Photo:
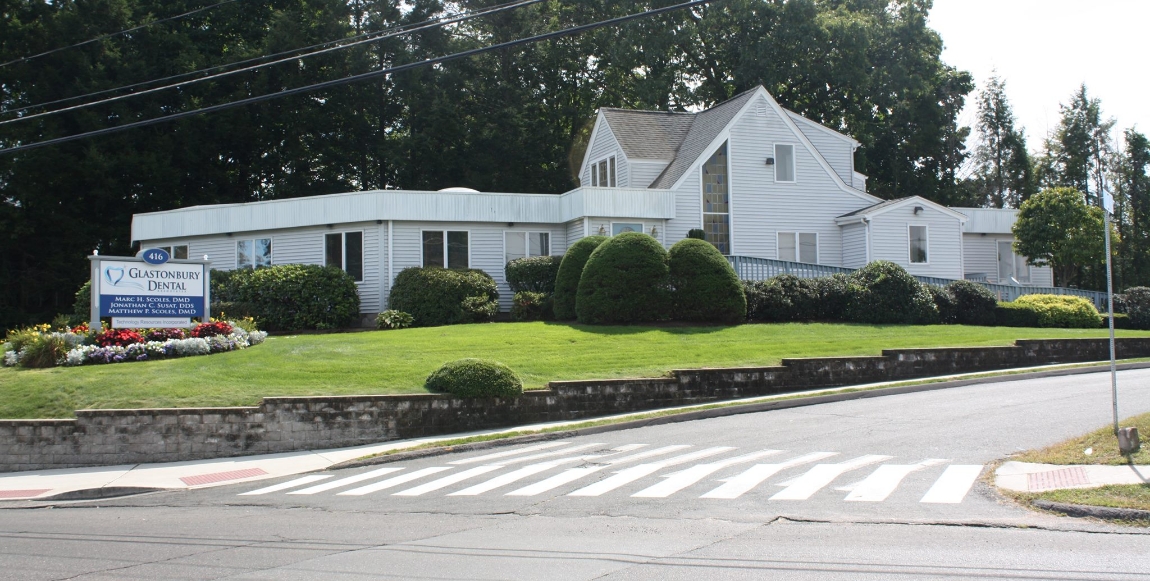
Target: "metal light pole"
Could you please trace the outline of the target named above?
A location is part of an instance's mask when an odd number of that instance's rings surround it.
[[[1140,447],[1140,440],[1136,427],[1120,428],[1118,412],[1115,336],[1113,298],[1111,243],[1110,238],[1110,210],[1106,208],[1104,188],[1100,193],[1102,197],[1104,216],[1104,234],[1106,261],[1107,294],[1109,321],[1109,341],[1112,396],[1113,425],[1114,433],[1117,439],[1120,453],[1128,456],[1138,451]]]

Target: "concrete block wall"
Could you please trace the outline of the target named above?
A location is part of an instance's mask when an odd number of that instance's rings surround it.
[[[608,415],[828,387],[1040,365],[1104,360],[1110,356],[1106,339],[1017,340],[1015,346],[885,350],[881,356],[859,357],[785,359],[780,366],[743,368],[676,370],[669,377],[551,382],[548,389],[528,392],[516,399],[462,399],[440,394],[265,398],[258,407],[109,410],[79,410],[74,420],[0,420],[0,472],[91,466],[177,461],[352,446],[401,439],[543,422],[586,419]],[[1118,358],[1150,357],[1150,338],[1118,339]]]

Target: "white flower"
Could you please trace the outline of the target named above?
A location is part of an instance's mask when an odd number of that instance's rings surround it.
[[[3,365],[7,367],[12,367],[17,365],[19,361],[19,354],[15,351],[10,350],[4,352]]]

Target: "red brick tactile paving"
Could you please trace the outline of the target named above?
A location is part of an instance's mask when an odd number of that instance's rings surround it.
[[[27,489],[25,490],[0,490],[0,499],[6,499],[25,498],[36,497],[52,489]]]
[[[190,476],[180,478],[187,486],[195,486],[225,481],[241,479],[269,474],[261,468],[246,469]]]
[[[1076,466],[1044,472],[1028,474],[1028,488],[1030,492],[1036,492],[1089,485],[1090,481],[1083,467]]]

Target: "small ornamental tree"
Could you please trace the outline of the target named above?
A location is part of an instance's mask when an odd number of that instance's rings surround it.
[[[598,246],[588,259],[579,282],[576,298],[576,311],[579,322],[587,324],[609,324],[651,322],[669,318],[669,277],[668,254],[657,240],[644,233],[630,232],[615,236]]]
[[[576,298],[579,281],[588,258],[597,247],[609,238],[605,236],[590,236],[579,240],[569,248],[563,256],[556,278],[552,305],[554,317],[558,320],[572,320],[576,318]]]
[[[1055,283],[1060,286],[1068,286],[1075,282],[1079,266],[1101,265],[1105,259],[1103,223],[1103,210],[1086,204],[1082,193],[1072,188],[1058,187],[1045,190],[1031,197],[1022,204],[1012,231],[1015,238],[1014,249],[1017,254],[1027,257],[1028,263],[1035,266],[1051,266],[1055,276]],[[1112,236],[1117,240],[1117,234],[1112,231]]]
[[[747,301],[739,278],[726,258],[711,244],[702,240],[688,238],[676,243],[669,252],[669,267],[671,284],[673,291],[673,318],[677,320],[736,324],[745,320],[747,311]]]

